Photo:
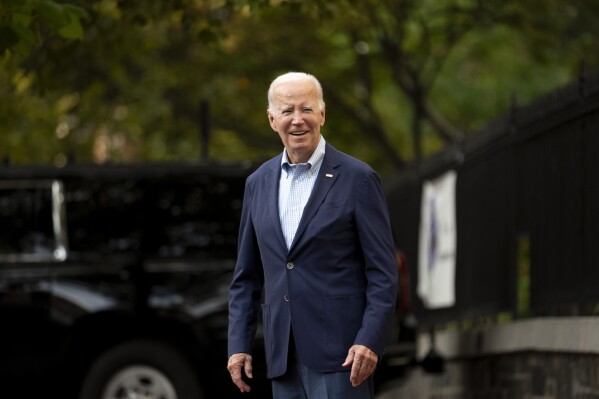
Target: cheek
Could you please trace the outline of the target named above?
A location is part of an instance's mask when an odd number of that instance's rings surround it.
[[[287,139],[286,135],[282,133],[279,131],[277,131],[278,134],[284,146],[287,146]]]
[[[284,132],[288,128],[289,122],[287,119],[278,119],[273,122],[273,129],[274,129],[279,132]]]

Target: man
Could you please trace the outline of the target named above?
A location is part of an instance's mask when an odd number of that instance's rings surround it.
[[[229,356],[228,369],[235,384],[243,393],[251,391],[242,374],[252,379],[252,343],[255,336],[259,306],[261,301],[268,378],[272,379],[274,399],[325,399],[329,398],[360,399],[373,398],[372,375],[383,352],[394,311],[397,288],[397,274],[388,211],[377,174],[366,164],[337,150],[325,141],[320,131],[325,122],[325,107],[321,85],[315,77],[304,73],[292,72],[277,77],[269,87],[267,113],[272,129],[278,133],[285,147],[282,154],[265,163],[247,179],[239,237],[237,263],[230,289],[229,314]]]

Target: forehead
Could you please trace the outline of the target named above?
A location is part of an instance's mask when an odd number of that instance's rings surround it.
[[[278,106],[301,104],[306,104],[317,105],[318,98],[316,89],[311,81],[294,81],[292,82],[283,82],[276,86],[273,91],[273,97]]]

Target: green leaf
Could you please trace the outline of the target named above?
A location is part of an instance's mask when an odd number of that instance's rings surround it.
[[[70,21],[69,24],[59,29],[58,32],[63,38],[72,39],[79,39],[83,41],[84,33],[79,17],[71,14],[69,16]]]
[[[63,5],[64,10],[71,16],[75,16],[80,18],[81,19],[85,19],[89,18],[89,14],[86,9],[85,9],[81,7],[70,4],[67,4]]]
[[[13,23],[22,25],[26,27],[29,26],[32,20],[32,16],[30,13],[16,12],[12,15],[12,21]]]
[[[34,33],[28,26],[20,24],[21,23],[14,23],[12,24],[11,25],[12,29],[17,33],[21,41],[23,41],[29,44],[34,44],[38,42]]]
[[[65,11],[65,7],[51,1],[43,1],[41,0],[34,3],[35,4],[35,8],[39,16],[43,21],[47,22],[50,26],[56,30],[58,30],[66,26],[70,23],[69,14]]]

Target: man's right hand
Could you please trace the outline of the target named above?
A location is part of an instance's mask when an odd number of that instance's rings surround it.
[[[239,388],[241,392],[250,392],[251,388],[245,382],[242,378],[242,369],[248,378],[253,378],[252,371],[252,358],[250,354],[244,353],[237,353],[232,355],[229,359],[227,368],[230,374],[232,380],[235,385]]]

